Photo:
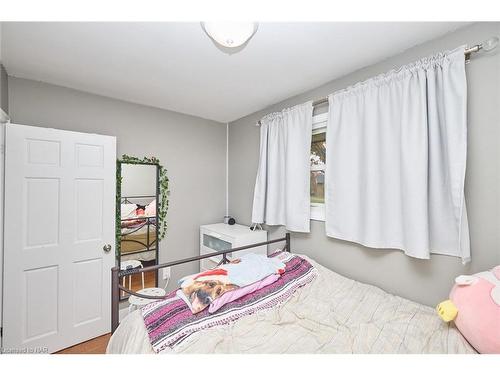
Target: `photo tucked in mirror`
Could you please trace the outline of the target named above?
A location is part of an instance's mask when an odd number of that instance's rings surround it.
[[[121,225],[120,244],[120,254],[119,261],[121,270],[132,268],[146,267],[157,264],[158,256],[158,221],[157,208],[158,194],[157,165],[149,164],[131,164],[121,163],[121,170],[120,221]],[[157,275],[155,271],[124,276],[121,281],[122,285],[131,290],[136,291],[157,286]],[[122,292],[122,298],[129,297]]]

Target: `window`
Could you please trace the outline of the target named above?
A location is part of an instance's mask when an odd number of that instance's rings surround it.
[[[313,130],[311,146],[310,167],[310,190],[311,212],[311,219],[325,221],[325,183],[326,153],[326,135],[327,113],[313,116]]]

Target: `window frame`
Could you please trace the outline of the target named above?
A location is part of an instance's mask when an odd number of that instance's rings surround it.
[[[328,112],[324,113],[313,116],[312,127],[312,134],[326,133],[327,122],[328,116]],[[325,203],[314,203],[310,202],[310,219],[317,221],[325,221]],[[325,159],[325,171],[327,164]]]

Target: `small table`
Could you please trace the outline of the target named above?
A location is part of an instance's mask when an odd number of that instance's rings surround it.
[[[144,268],[141,262],[137,260],[125,260],[127,261],[122,261],[120,265],[120,270],[123,271],[130,269],[140,268]],[[142,279],[142,287],[144,290],[145,283],[144,278],[144,274],[143,272],[141,273]],[[128,275],[129,279],[129,285],[128,289],[131,290],[131,281],[132,275]],[[125,276],[124,275],[123,280],[123,285],[125,288]],[[122,295],[123,297],[126,293],[122,291]]]

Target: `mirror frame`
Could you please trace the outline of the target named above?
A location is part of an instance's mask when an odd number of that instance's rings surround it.
[[[141,159],[123,154],[121,159],[117,159],[116,172],[116,205],[115,226],[116,248],[115,254],[117,267],[120,267],[121,263],[121,199],[121,188],[123,180],[122,173],[122,164],[137,165],[150,165],[156,167],[156,232],[155,255],[155,264],[159,264],[159,248],[160,242],[165,233],[166,227],[166,219],[165,214],[168,207],[168,199],[166,199],[168,192],[168,179],[166,176],[166,171],[155,157],[145,157]],[[158,287],[159,273],[157,270],[155,281],[155,287]],[[120,300],[126,300],[130,296],[120,296]],[[164,209],[164,214],[160,215],[160,208]],[[152,250],[143,250],[147,252]],[[162,197],[162,202],[159,201]],[[162,188],[164,193],[162,195]]]

